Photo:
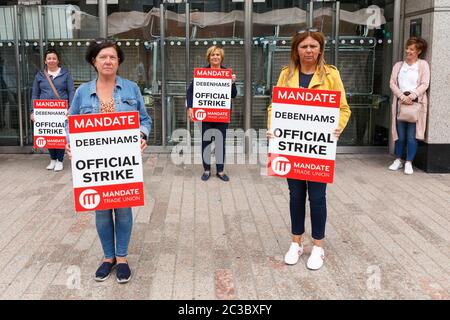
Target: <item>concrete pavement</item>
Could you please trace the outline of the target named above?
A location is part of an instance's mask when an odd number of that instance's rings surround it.
[[[207,183],[200,181],[201,165],[175,166],[167,154],[144,154],[146,206],[133,209],[134,223],[128,258],[134,275],[130,283],[120,286],[113,277],[102,283],[93,281],[93,275],[102,258],[102,251],[96,231],[93,213],[74,213],[70,163],[65,159],[65,171],[58,173],[45,170],[49,155],[36,154],[30,155],[0,154],[0,271],[0,299],[299,299],[450,299],[450,175],[427,174],[417,169],[412,176],[386,170],[393,158],[387,155],[338,155],[335,183],[327,189],[328,215],[325,245],[326,260],[323,269],[310,272],[305,266],[311,247],[309,214],[306,221],[305,253],[296,266],[288,266],[283,263],[283,256],[290,243],[289,195],[286,180],[261,175],[258,165],[227,165],[226,170],[232,180],[226,184],[213,176]]]

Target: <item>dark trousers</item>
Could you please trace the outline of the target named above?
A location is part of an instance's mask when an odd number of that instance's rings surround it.
[[[228,128],[229,123],[213,122],[202,122],[202,156],[203,166],[205,171],[210,171],[211,165],[211,152],[212,140],[215,144],[215,150],[216,166],[217,172],[221,172],[224,170],[225,154],[225,145],[226,131]]]
[[[305,216],[306,194],[308,192],[311,214],[312,238],[319,241],[325,237],[325,228],[327,215],[326,198],[326,190],[327,184],[323,183],[313,182],[301,180],[287,179],[290,192],[290,210],[292,234],[295,235],[302,235],[305,231]]]
[[[61,162],[63,162],[65,151],[64,149],[48,149],[48,150],[50,154],[51,160],[57,160]]]

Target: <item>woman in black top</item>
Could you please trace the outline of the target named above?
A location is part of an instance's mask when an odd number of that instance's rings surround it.
[[[209,148],[205,153],[206,148],[211,145],[212,140],[214,140],[216,145],[215,151],[216,161],[217,177],[224,181],[229,181],[229,177],[224,172],[225,148],[226,131],[228,128],[229,123],[217,122],[202,122],[202,156],[204,171],[201,177],[202,181],[206,181],[210,178],[211,160],[211,156]],[[222,64],[224,57],[224,50],[221,48],[216,46],[212,46],[207,50],[206,57],[208,64],[206,68],[226,69]],[[193,102],[193,82],[191,82],[186,95],[186,103],[188,110],[188,115],[191,121],[193,121],[193,112],[192,108]],[[231,97],[235,98],[237,94],[237,89],[235,83],[236,77],[234,73],[232,76],[232,88]]]

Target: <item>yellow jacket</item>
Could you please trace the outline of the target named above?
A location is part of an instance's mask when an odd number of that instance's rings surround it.
[[[321,82],[318,70],[314,74],[309,85],[308,89],[329,90],[341,91],[339,128],[342,132],[346,126],[351,115],[351,111],[347,103],[345,91],[339,72],[335,66],[329,65],[325,65],[326,76]],[[288,67],[284,67],[281,72],[276,86],[284,87],[299,88],[299,69],[296,69],[292,78],[286,84],[286,80],[288,73]],[[270,130],[270,122],[272,105],[269,105],[268,110],[268,127]]]

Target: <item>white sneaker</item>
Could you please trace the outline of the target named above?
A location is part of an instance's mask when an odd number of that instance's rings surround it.
[[[63,169],[63,162],[61,162],[57,160],[56,161],[56,165],[55,163],[54,171],[62,171]]]
[[[404,173],[408,175],[412,175],[413,173],[412,163],[409,161],[408,160],[405,164]]]
[[[292,242],[290,247],[288,251],[285,255],[284,260],[286,264],[290,265],[294,265],[298,262],[299,258],[303,253],[303,244],[300,245],[296,242]]]
[[[391,165],[389,168],[389,170],[395,171],[402,168],[403,166],[403,164],[401,160],[400,159],[396,159]]]
[[[50,164],[45,168],[48,170],[52,170],[54,169],[56,164],[56,160],[51,160]]]
[[[317,270],[321,268],[323,264],[325,256],[324,257],[324,252],[323,248],[314,245],[310,256],[308,259],[307,264],[307,268],[313,270]]]

